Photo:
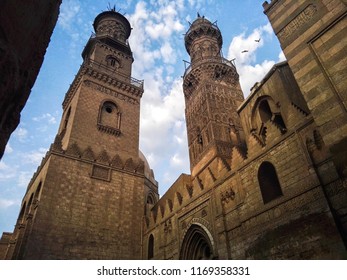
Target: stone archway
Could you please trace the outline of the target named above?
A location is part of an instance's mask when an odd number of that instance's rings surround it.
[[[211,240],[210,235],[204,228],[196,224],[192,224],[186,233],[184,238],[182,244],[180,252],[180,259],[187,260],[191,260],[214,259],[214,254],[213,241]]]

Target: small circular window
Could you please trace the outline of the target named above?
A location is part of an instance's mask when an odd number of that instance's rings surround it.
[[[105,110],[107,113],[112,113],[113,112],[113,108],[111,106],[107,106],[106,105]]]

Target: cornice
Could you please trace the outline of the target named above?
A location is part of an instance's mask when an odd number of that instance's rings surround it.
[[[82,78],[86,76],[91,77],[94,79],[98,80],[104,84],[112,86],[117,88],[124,92],[125,92],[132,96],[136,99],[141,98],[143,93],[143,82],[134,79],[129,76],[129,82],[118,79],[106,73],[93,68],[92,65],[82,65],[79,71],[70,87],[65,96],[63,103],[63,109],[65,109],[70,102],[77,90],[81,83]]]

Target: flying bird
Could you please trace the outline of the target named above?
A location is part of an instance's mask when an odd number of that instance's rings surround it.
[[[261,38],[257,39],[256,38],[255,42],[259,43],[261,39]]]
[[[248,52],[248,50],[244,50],[240,53],[244,53]]]

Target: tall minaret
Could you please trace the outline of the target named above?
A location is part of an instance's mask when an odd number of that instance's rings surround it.
[[[94,22],[95,35],[91,37],[82,53],[83,64],[63,103],[64,112],[63,119],[59,129],[64,149],[72,143],[77,143],[83,150],[88,146],[93,146],[98,149],[103,149],[109,152],[125,153],[132,157],[137,156],[139,147],[139,125],[140,101],[143,91],[143,82],[130,77],[133,60],[132,52],[128,43],[131,30],[128,20],[122,15],[113,11],[107,11],[98,15]]]
[[[90,38],[82,53],[83,63],[67,93],[63,102],[63,114],[59,130],[55,140],[31,181],[22,202],[22,206],[14,232],[8,237],[9,243],[5,258],[10,259],[141,259],[142,227],[147,210],[158,198],[158,188],[151,169],[143,155],[139,150],[139,131],[140,101],[143,91],[143,82],[130,77],[133,57],[128,41],[131,31],[130,25],[126,17],[113,10],[100,13],[94,20],[95,34]]]
[[[233,63],[223,57],[221,53],[222,43],[222,36],[220,31],[216,24],[199,15],[198,17],[191,25],[185,36],[185,47],[191,59],[190,67],[186,69],[184,76],[183,87],[185,97],[186,111],[186,116],[191,172],[192,176],[201,187],[205,178],[209,177],[213,180],[230,168],[231,151],[233,146],[243,146],[243,134],[241,128],[240,119],[237,113],[237,109],[244,99],[239,82],[239,76]]]

